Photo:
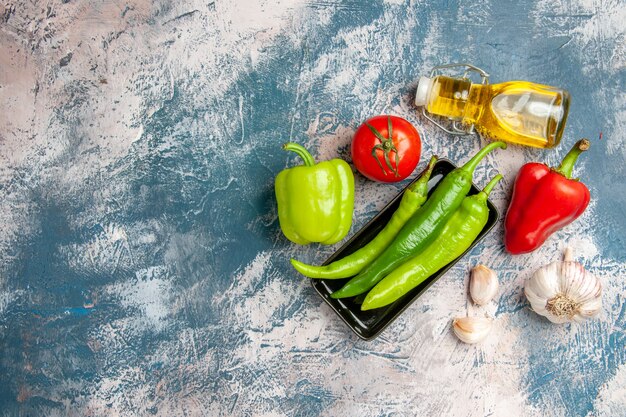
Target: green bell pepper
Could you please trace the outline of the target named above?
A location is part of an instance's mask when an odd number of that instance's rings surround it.
[[[298,144],[289,142],[283,145],[283,149],[294,152],[302,158],[305,166],[298,166],[281,171],[276,177],[275,188],[280,226],[285,236],[292,242],[304,245],[313,242],[320,242],[324,244],[334,244],[346,236],[351,226],[354,203],[354,177],[350,166],[344,161],[340,159],[334,159],[316,164],[312,156],[305,148]]]

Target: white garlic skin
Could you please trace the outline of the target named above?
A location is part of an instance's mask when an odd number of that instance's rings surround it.
[[[469,289],[470,295],[475,304],[482,306],[490,302],[497,294],[499,286],[497,275],[493,270],[483,265],[478,265],[472,269],[470,277]]]
[[[453,319],[453,331],[458,338],[465,343],[472,344],[478,343],[484,340],[490,332],[493,325],[493,320],[485,317],[461,317]]]
[[[537,270],[526,282],[524,290],[526,296],[535,312],[547,318],[554,323],[581,322],[596,315],[601,311],[602,301],[602,284],[596,276],[585,270],[581,264],[572,260],[571,250],[567,248],[564,262],[553,262]]]

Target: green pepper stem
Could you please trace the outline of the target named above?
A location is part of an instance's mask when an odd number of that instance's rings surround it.
[[[484,188],[481,192],[481,194],[484,194],[486,198],[487,198],[495,186],[503,177],[501,174],[497,174]]]
[[[299,144],[292,142],[288,142],[281,147],[285,150],[294,152],[303,159],[305,166],[314,166],[315,164],[314,158],[312,156],[308,151],[308,150]]]
[[[421,187],[425,187],[429,180],[435,165],[438,159],[437,155],[433,155],[429,161],[425,171],[422,175],[409,189],[415,192]]]
[[[499,141],[493,142],[479,150],[461,169],[465,171],[473,174],[474,171],[478,164],[488,153],[497,148],[506,149],[507,146],[506,143]]]
[[[564,158],[561,163],[557,168],[554,168],[554,171],[558,172],[563,175],[567,178],[570,179],[572,175],[573,168],[580,154],[585,151],[589,149],[590,145],[589,140],[583,138],[576,142],[574,146],[570,150]]]
[[[496,184],[503,178],[501,174],[497,174],[484,188],[484,189],[477,194],[470,197],[471,198],[477,201],[484,202],[485,202]]]

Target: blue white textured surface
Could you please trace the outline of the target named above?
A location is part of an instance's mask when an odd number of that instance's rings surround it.
[[[626,256],[625,252],[626,162],[626,4],[619,0],[451,1],[267,0],[230,1],[102,0],[4,0],[0,9],[0,415],[317,416],[441,415],[456,416],[626,416]],[[317,158],[349,157],[350,136],[365,117],[388,112],[410,119],[424,133],[424,152],[462,161],[482,145],[479,139],[451,139],[420,118],[409,101],[417,79],[434,65],[467,60],[493,73],[493,81],[525,79],[567,88],[574,99],[563,143],[555,152],[514,147],[492,154],[476,173],[480,184],[496,169],[506,177],[493,199],[504,210],[516,171],[525,161],[544,160],[554,165],[576,138],[591,137],[592,149],[582,157],[576,171],[590,187],[594,201],[580,220],[557,234],[533,255],[511,257],[502,252],[501,225],[372,343],[357,339],[288,264],[289,257],[320,263],[338,247],[290,245],[279,231],[273,192],[273,177],[295,159],[279,149],[288,138],[306,144]],[[531,312],[522,294],[523,281],[533,269],[557,257],[567,241],[605,283],[604,308],[600,318],[582,325],[554,326]],[[481,310],[467,304],[466,289],[469,268],[480,261],[498,270],[502,282],[499,302]],[[378,185],[357,176],[354,230],[358,229],[404,185]],[[497,326],[486,342],[478,346],[461,345],[449,330],[454,315],[495,314]]]

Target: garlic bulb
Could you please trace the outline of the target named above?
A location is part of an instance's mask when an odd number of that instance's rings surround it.
[[[598,314],[601,309],[602,299],[601,301],[602,285],[598,278],[584,269],[580,263],[574,261],[571,248],[566,248],[563,262],[555,261],[541,268],[534,273],[525,284],[524,292],[531,305],[532,309],[537,313],[548,318],[553,323],[564,323],[572,321],[581,322]]]
[[[490,302],[497,293],[499,285],[496,273],[491,269],[483,265],[478,265],[472,269],[470,278],[469,289],[472,300],[479,305],[484,305]]]
[[[462,341],[469,344],[478,343],[486,338],[492,328],[493,320],[485,317],[462,317],[453,319],[453,330],[456,336]]]

